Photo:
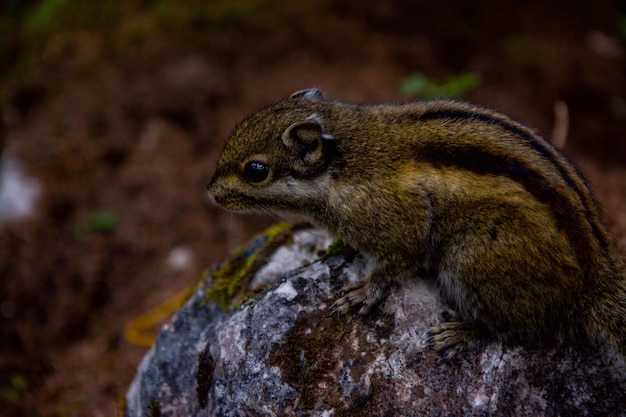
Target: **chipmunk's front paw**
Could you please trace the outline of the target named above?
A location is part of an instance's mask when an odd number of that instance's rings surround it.
[[[370,311],[374,305],[378,304],[384,297],[386,292],[384,288],[369,281],[359,281],[345,286],[342,290],[343,295],[335,301],[331,307],[333,311],[342,313],[344,314],[353,309],[358,308],[358,314],[365,315]]]

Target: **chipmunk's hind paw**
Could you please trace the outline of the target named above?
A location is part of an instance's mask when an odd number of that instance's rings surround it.
[[[471,343],[479,338],[481,334],[480,329],[475,325],[470,323],[464,322],[458,313],[445,311],[442,315],[443,322],[436,326],[432,327],[427,333],[427,345],[441,354],[443,360],[449,360],[453,358],[460,352],[466,349]]]

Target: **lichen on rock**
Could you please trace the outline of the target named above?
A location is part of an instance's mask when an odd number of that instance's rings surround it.
[[[626,416],[626,363],[612,346],[594,346],[581,341],[534,349],[491,341],[476,343],[447,362],[427,346],[425,334],[446,310],[432,281],[418,278],[395,288],[384,302],[368,316],[334,314],[330,307],[344,284],[365,277],[371,266],[361,256],[348,252],[319,257],[332,239],[326,232],[313,229],[290,230],[290,237],[268,255],[265,263],[253,272],[249,286],[262,282],[268,287],[249,298],[236,310],[224,311],[216,302],[205,302],[207,290],[214,284],[209,274],[188,302],[162,330],[155,344],[146,355],[127,394],[127,416],[143,416],[157,407],[160,416],[425,416],[506,416],[607,415]]]
[[[292,239],[295,231],[311,227],[307,224],[292,225],[287,223],[280,223],[271,227],[248,243],[234,250],[231,256],[207,272],[207,277],[212,283],[206,292],[205,302],[217,302],[222,309],[229,311],[237,308],[251,296],[261,291],[277,278],[276,269],[284,268],[284,261],[277,256],[272,256],[274,252],[278,250]],[[275,260],[268,267],[264,268],[270,257]]]

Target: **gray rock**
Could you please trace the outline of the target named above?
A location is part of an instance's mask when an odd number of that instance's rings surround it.
[[[388,299],[368,316],[332,314],[330,307],[342,286],[367,274],[368,265],[360,256],[338,255],[319,259],[318,251],[329,243],[329,237],[322,231],[302,230],[295,233],[292,241],[281,246],[250,280],[256,284],[276,280],[271,287],[248,300],[237,311],[225,312],[215,303],[204,304],[206,291],[213,284],[208,278],[198,288],[190,300],[161,331],[155,344],[143,359],[127,395],[127,416],[553,416],[626,416],[626,363],[613,346],[593,346],[583,341],[533,349],[487,341],[477,343],[450,360],[441,360],[440,355],[427,347],[425,333],[439,321],[445,310],[431,281],[417,279],[393,290]],[[260,238],[251,244],[252,250],[265,242]]]

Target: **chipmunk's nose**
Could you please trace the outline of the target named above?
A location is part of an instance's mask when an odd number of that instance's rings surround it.
[[[218,197],[216,191],[216,179],[217,178],[213,177],[209,184],[206,187],[207,193],[210,198],[215,202],[219,204],[218,199]]]
[[[210,182],[206,187],[209,198],[214,202],[220,206],[224,200],[224,186],[223,182],[219,181],[215,175]]]

